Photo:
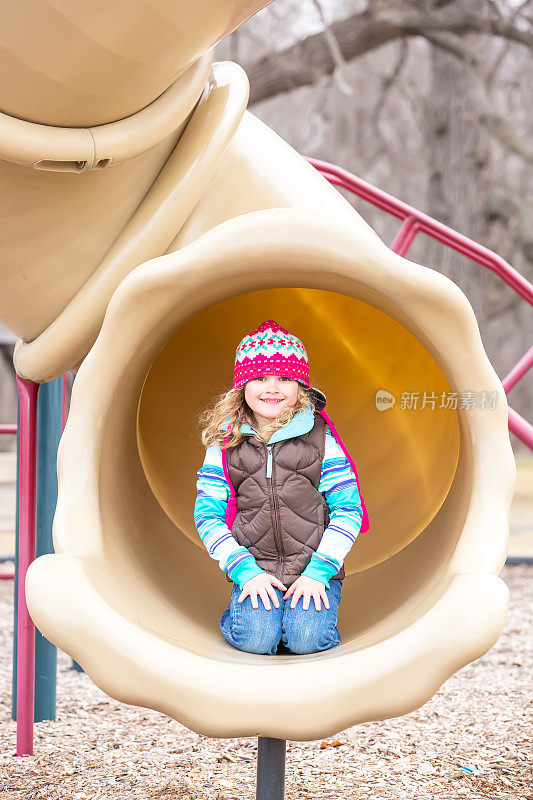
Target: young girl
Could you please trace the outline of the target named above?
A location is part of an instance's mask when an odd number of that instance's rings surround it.
[[[368,518],[351,460],[325,412],[326,396],[310,384],[307,354],[303,342],[270,319],[240,341],[236,353],[233,387],[199,416],[206,456],[198,475],[194,513],[195,525],[210,556],[218,561],[232,587],[230,602],[220,619],[220,628],[228,643],[246,652],[275,655],[279,649],[300,654],[317,652],[342,643],[336,624],[344,574],[343,561],[359,533],[368,530]]]

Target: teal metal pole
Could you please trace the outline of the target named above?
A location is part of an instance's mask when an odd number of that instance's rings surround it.
[[[68,373],[63,376],[64,381],[63,386],[63,412],[62,416],[63,420],[62,424],[64,429],[67,420],[69,407],[68,388]],[[76,671],[80,672],[84,672],[84,671],[80,664],[73,659],[72,660],[71,668]],[[73,387],[75,379],[75,375],[73,373],[72,378],[71,388]]]
[[[62,377],[40,386],[38,409],[37,432],[37,494],[36,517],[36,557],[53,552],[52,531],[52,524],[57,502],[57,451],[62,432]],[[56,718],[56,694],[57,648],[53,645],[36,629],[35,656],[35,721],[52,720]]]

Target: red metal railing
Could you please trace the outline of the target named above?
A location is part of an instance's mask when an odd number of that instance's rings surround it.
[[[352,174],[338,166],[312,158],[306,159],[332,184],[347,190],[391,215],[404,221],[389,248],[403,257],[407,253],[418,233],[423,233],[447,246],[497,274],[501,279],[526,301],[533,305],[533,287],[528,280],[494,252]],[[533,450],[533,426],[513,409],[509,407],[509,429],[521,440]],[[502,381],[506,394],[511,390],[533,365],[533,346],[525,354]]]

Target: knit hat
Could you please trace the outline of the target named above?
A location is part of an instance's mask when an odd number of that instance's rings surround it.
[[[326,396],[315,387],[311,387],[309,383],[309,368],[307,352],[301,340],[286,330],[273,320],[266,320],[255,330],[243,338],[237,347],[234,374],[234,389],[237,389],[248,381],[263,375],[274,375],[287,377],[295,380],[310,389],[316,410],[320,412],[326,405]]]

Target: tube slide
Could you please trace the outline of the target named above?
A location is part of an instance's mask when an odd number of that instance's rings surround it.
[[[180,250],[152,260],[132,272],[114,292],[98,339],[79,370],[58,458],[59,497],[54,526],[55,555],[41,557],[30,567],[26,583],[30,611],[40,630],[76,660],[105,692],[122,701],[158,709],[205,736],[258,736],[307,740],[327,736],[358,722],[404,714],[425,702],[454,671],[486,652],[502,632],[509,598],[505,584],[497,576],[505,560],[509,508],[515,479],[504,391],[485,355],[472,309],[458,287],[439,273],[397,257],[374,236],[322,215],[293,209],[272,209],[247,214],[219,225]],[[234,348],[242,332],[270,315],[305,340],[315,381],[328,395],[328,412],[355,459],[372,526],[348,554],[339,622],[343,645],[318,654],[265,656],[240,652],[225,641],[217,626],[229,592],[224,575],[203,548],[193,523],[196,471],[204,458],[194,418],[214,393],[229,384]],[[441,396],[495,394],[494,408],[440,408]],[[403,392],[438,398],[433,407],[402,408]],[[382,392],[397,399],[393,407],[381,411]]]

